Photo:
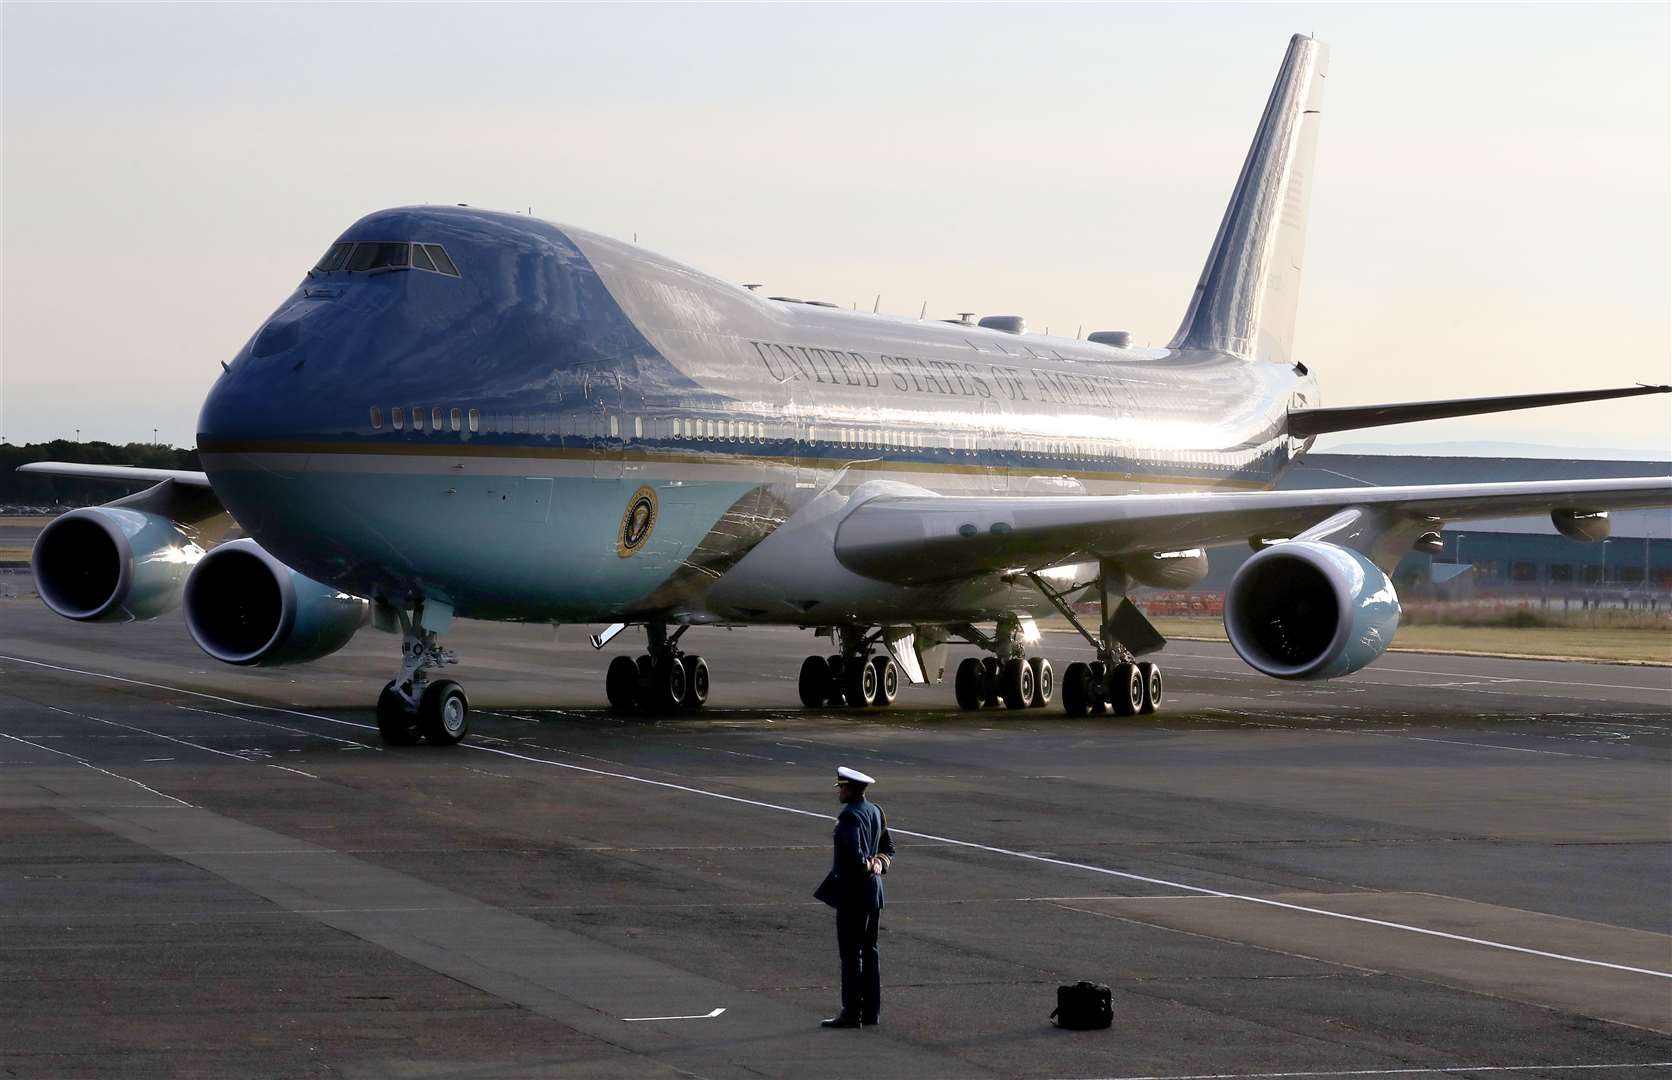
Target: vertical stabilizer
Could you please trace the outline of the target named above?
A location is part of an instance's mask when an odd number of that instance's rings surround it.
[[[1328,49],[1311,37],[1296,35],[1291,42],[1187,313],[1170,346],[1176,349],[1212,350],[1256,360],[1290,362],[1307,216]]]

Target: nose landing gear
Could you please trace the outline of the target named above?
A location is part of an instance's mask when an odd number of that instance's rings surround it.
[[[469,703],[460,684],[451,680],[430,681],[428,671],[457,663],[455,653],[439,645],[436,632],[423,627],[423,604],[415,606],[410,616],[405,609],[395,609],[402,632],[401,665],[396,677],[384,686],[378,700],[376,712],[379,731],[384,741],[392,745],[414,745],[421,739],[435,745],[452,746],[463,740],[470,728]]]
[[[701,656],[687,655],[676,647],[688,626],[680,626],[670,636],[664,623],[646,624],[647,652],[634,659],[619,655],[611,661],[606,673],[606,696],[613,712],[641,711],[656,714],[701,708],[708,699],[711,681],[709,667]],[[594,646],[600,648],[624,627],[613,627],[605,635],[593,638]]]

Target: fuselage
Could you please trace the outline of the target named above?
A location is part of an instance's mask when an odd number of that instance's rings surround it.
[[[549,621],[618,621],[669,614],[697,622],[751,618],[706,603],[709,588],[814,497],[838,495],[881,479],[944,494],[1102,494],[1272,486],[1296,451],[1283,429],[1288,408],[1319,403],[1315,381],[1301,368],[1206,353],[1128,348],[951,323],[896,318],[762,296],[618,241],[527,217],[452,206],[375,212],[346,230],[338,244],[387,243],[387,249],[338,248],[305,280],[230,363],[207,397],[198,424],[203,464],[226,507],[266,549],[305,575],[363,597],[443,600],[462,616]],[[994,582],[952,598],[910,598],[919,616],[963,617],[1005,602],[1006,583]],[[758,621],[820,622],[815,613],[762,616]]]

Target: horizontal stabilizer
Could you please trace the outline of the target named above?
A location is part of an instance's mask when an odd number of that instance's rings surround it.
[[[1504,396],[1367,406],[1291,410],[1288,415],[1288,432],[1292,437],[1303,438],[1331,432],[1361,429],[1435,419],[1475,415],[1651,394],[1672,392],[1672,386],[1639,385],[1627,388]]]

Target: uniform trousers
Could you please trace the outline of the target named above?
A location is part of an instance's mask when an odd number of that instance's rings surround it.
[[[841,1002],[844,1013],[875,1021],[880,1011],[880,964],[878,942],[879,911],[858,906],[843,905],[836,908],[838,946],[841,959]]]

